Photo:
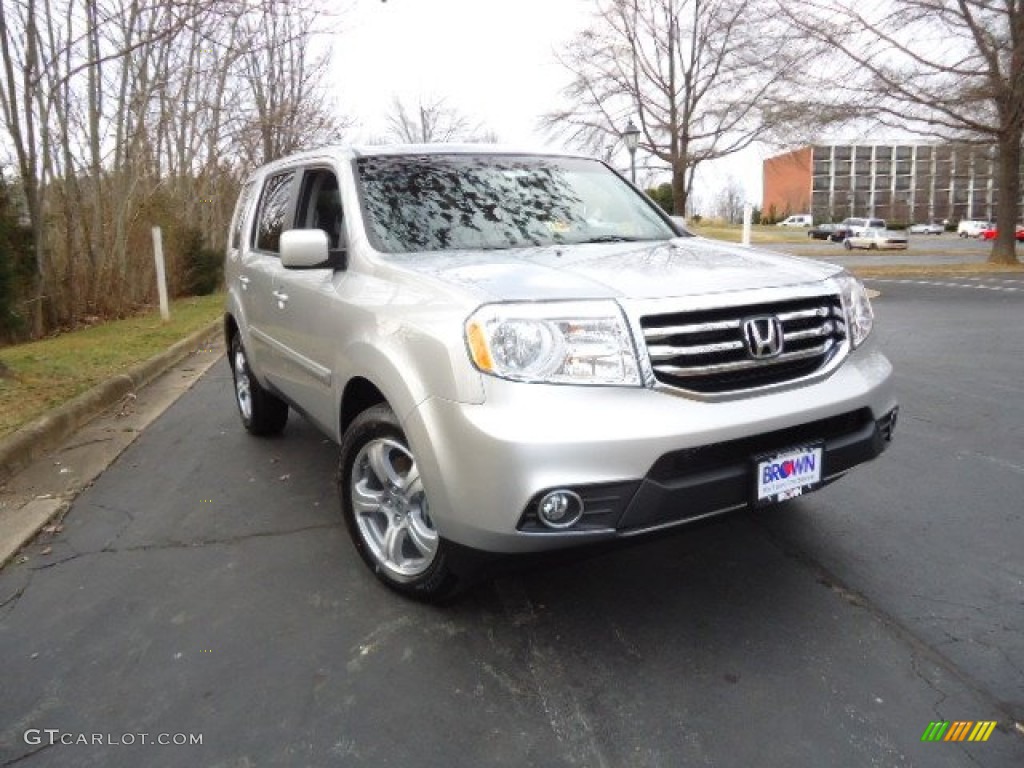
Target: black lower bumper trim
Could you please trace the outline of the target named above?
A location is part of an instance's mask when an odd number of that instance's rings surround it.
[[[876,421],[865,411],[861,411],[853,421],[853,413],[843,423],[847,430],[817,435],[806,427],[783,431],[748,442],[741,441],[709,447],[724,460],[690,470],[686,466],[685,455],[657,462],[651,473],[641,481],[639,488],[617,523],[617,529],[624,533],[671,524],[751,504],[753,492],[753,457],[760,453],[785,450],[805,442],[805,438],[815,436],[824,438],[822,484],[831,481],[857,465],[877,457],[888,447],[895,421],[895,410]],[[665,470],[668,465],[676,467],[673,476]]]

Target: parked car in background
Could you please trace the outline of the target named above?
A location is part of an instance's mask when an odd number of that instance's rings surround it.
[[[831,239],[838,229],[838,225],[833,223],[825,223],[813,227],[808,230],[808,238],[812,239],[827,240]]]
[[[959,222],[957,230],[958,235],[962,238],[973,237],[980,237],[982,232],[990,228],[994,228],[994,222],[990,222],[986,220],[974,219],[964,219]]]
[[[998,230],[994,225],[980,232],[979,238],[985,240],[995,240],[998,235]],[[1017,225],[1015,232],[1015,239],[1019,242],[1024,241],[1024,225]]]
[[[927,223],[921,223],[915,224],[909,227],[909,232],[912,234],[923,234],[940,235],[944,232],[945,228],[941,223],[935,222],[931,222]]]
[[[796,215],[792,215],[782,221],[777,223],[777,226],[782,227],[813,227],[813,218],[811,214],[798,214]]]
[[[842,221],[838,226],[836,231],[830,238],[835,241],[844,241],[852,235],[860,235],[870,228],[886,229],[887,225],[885,219],[871,218],[850,217]]]
[[[905,232],[878,228],[870,228],[861,233],[848,236],[844,241],[844,247],[849,250],[854,248],[869,249],[873,250],[882,249],[894,250],[907,249],[908,245],[908,240]]]

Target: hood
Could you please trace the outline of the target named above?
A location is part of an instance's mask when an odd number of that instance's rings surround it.
[[[663,242],[592,244],[499,251],[465,251],[437,254],[420,254],[388,259],[404,268],[434,278],[453,287],[474,292],[483,300],[547,300],[573,298],[655,299],[700,295],[819,282],[840,270],[835,266],[697,237],[685,237]]]

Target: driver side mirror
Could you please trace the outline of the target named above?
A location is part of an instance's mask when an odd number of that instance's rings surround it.
[[[327,233],[320,229],[291,229],[282,233],[280,239],[280,254],[282,265],[290,269],[340,269],[345,267],[345,250],[329,250]]]

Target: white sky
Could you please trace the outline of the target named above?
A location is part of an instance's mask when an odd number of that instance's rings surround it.
[[[560,146],[558,141],[544,136],[537,128],[538,117],[557,106],[569,76],[554,56],[589,20],[592,0],[359,0],[352,0],[340,20],[343,31],[332,40],[335,93],[340,112],[358,121],[350,136],[356,142],[386,134],[386,116],[396,95],[412,108],[421,96],[426,102],[443,97],[448,105],[496,134],[500,142],[530,146]],[[703,172],[696,194],[707,204],[731,174],[744,185],[749,199],[756,204],[761,198],[761,158],[767,153],[753,151],[734,161],[723,161]],[[623,150],[618,160],[620,168],[628,168],[628,154]],[[667,176],[639,181],[667,181]]]

